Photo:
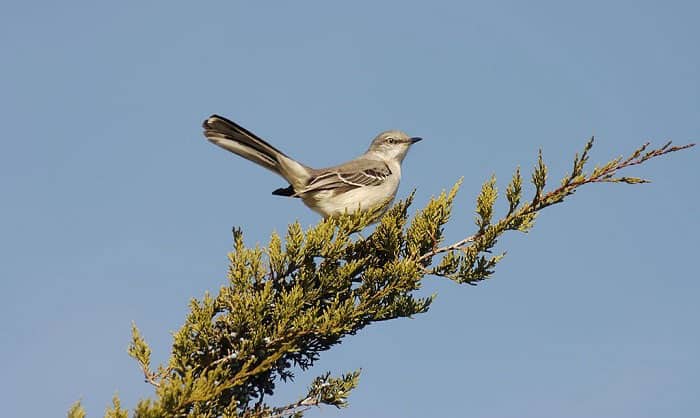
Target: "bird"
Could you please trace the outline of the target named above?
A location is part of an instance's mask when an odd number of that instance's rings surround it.
[[[380,215],[386,211],[395,198],[401,178],[401,165],[410,147],[423,139],[419,137],[411,137],[399,130],[390,130],[379,133],[374,139],[365,153],[356,158],[341,164],[325,168],[315,169],[296,161],[255,134],[227,118],[214,114],[203,121],[204,135],[210,142],[269,170],[285,179],[289,185],[272,191],[272,195],[300,198],[306,206],[325,218],[337,217],[349,213],[373,211]],[[333,149],[327,143],[324,148]]]

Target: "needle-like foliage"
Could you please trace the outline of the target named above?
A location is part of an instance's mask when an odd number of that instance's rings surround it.
[[[294,379],[293,369],[306,370],[311,368],[324,352],[374,322],[426,313],[434,297],[421,298],[414,295],[424,276],[433,275],[472,285],[491,277],[505,254],[491,255],[499,237],[507,231],[527,232],[533,227],[536,216],[542,209],[561,202],[585,184],[608,182],[635,184],[647,182],[641,178],[617,176],[620,170],[693,145],[674,147],[670,143],[649,152],[647,143],[625,158],[616,158],[588,173],[584,171],[593,142],[592,138],[574,159],[572,171],[564,177],[557,188],[546,192],[548,171],[540,151],[531,179],[535,195],[530,199],[523,199],[521,169],[516,170],[506,189],[508,212],[503,218],[494,220],[494,209],[498,196],[495,175],[484,183],[476,203],[476,232],[460,241],[445,246],[443,230],[451,216],[453,203],[461,182],[431,200],[410,219],[409,210],[413,195],[395,205],[379,218],[375,230],[365,238],[357,234],[379,217],[378,211],[323,220],[305,231],[298,222],[290,224],[283,238],[273,232],[268,246],[245,246],[242,230],[234,230],[234,248],[229,254],[228,280],[215,295],[205,294],[201,300],[192,299],[184,325],[175,333],[170,361],[153,371],[150,359],[151,349],[134,324],[128,353],[139,363],[146,381],[155,387],[155,399],[141,400],[131,413],[135,417],[301,417],[306,409],[318,405],[347,406],[348,395],[358,384],[360,371],[353,371],[338,377],[325,373],[319,376],[296,403],[278,406],[267,405],[264,396],[273,394],[277,385]],[[105,417],[127,417],[116,396]],[[68,413],[69,417],[84,417],[82,407],[77,402]]]

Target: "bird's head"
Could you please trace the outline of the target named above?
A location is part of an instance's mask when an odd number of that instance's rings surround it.
[[[421,140],[423,138],[415,137],[410,137],[404,132],[396,130],[381,132],[372,142],[369,148],[368,152],[376,154],[386,160],[395,160],[399,162],[402,162],[411,145]]]

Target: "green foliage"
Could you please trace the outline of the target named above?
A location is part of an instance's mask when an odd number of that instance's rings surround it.
[[[538,155],[538,160],[537,164],[534,169],[531,177],[531,181],[535,187],[535,191],[533,199],[533,204],[539,201],[546,184],[547,174],[547,168],[543,160],[542,151],[540,148]]]
[[[511,215],[518,206],[519,206],[522,192],[522,178],[520,172],[520,168],[518,167],[515,172],[511,181],[508,186],[506,190],[506,194],[509,205],[508,215]]]
[[[476,214],[477,212],[476,224],[480,233],[483,233],[491,223],[494,209],[494,205],[498,196],[496,185],[496,177],[494,175],[482,185],[481,191],[477,199],[477,203]]]
[[[452,205],[460,186],[464,180],[460,179],[447,194],[444,190],[437,198],[431,198],[425,208],[417,213],[414,218],[406,233],[406,239],[407,255],[412,258],[419,258],[419,257],[438,245],[443,241],[443,225],[447,223],[451,215]],[[412,203],[412,194],[410,199],[406,204]]]
[[[112,408],[108,408],[105,413],[105,418],[128,418],[128,411],[121,408],[119,397],[115,395],[113,398],[113,404]]]
[[[642,179],[616,176],[620,169],[642,163],[651,158],[689,147],[670,147],[670,143],[656,150],[646,151],[646,144],[626,159],[617,158],[587,174],[584,170],[593,140],[574,159],[573,168],[556,189],[545,193],[548,171],[540,152],[531,178],[535,191],[532,200],[523,200],[520,168],[516,170],[506,189],[508,212],[502,219],[494,220],[494,210],[498,195],[495,175],[483,183],[476,205],[476,233],[444,247],[444,233],[461,180],[448,192],[443,191],[410,219],[408,210],[414,194],[392,206],[382,217],[379,210],[327,219],[304,231],[298,221],[288,226],[284,240],[274,232],[267,247],[246,247],[241,229],[234,229],[234,249],[229,254],[227,282],[215,295],[205,294],[201,300],[192,299],[184,325],[174,334],[171,356],[167,364],[151,370],[151,350],[134,324],[128,352],[139,364],[146,380],[156,388],[156,399],[139,401],[132,414],[136,417],[301,417],[306,409],[323,404],[346,408],[348,395],[358,384],[360,371],[356,371],[335,378],[327,372],[316,378],[298,402],[276,407],[265,404],[265,396],[273,394],[277,384],[294,380],[294,368],[304,371],[312,367],[321,354],[372,323],[424,313],[429,309],[434,297],[420,298],[415,295],[425,275],[434,275],[473,285],[492,276],[495,268],[505,254],[491,255],[499,237],[508,231],[528,232],[533,226],[537,213],[544,208],[561,202],[583,184],[604,182],[643,183]],[[122,418],[127,416],[116,397],[104,416]],[[79,402],[70,409],[69,417],[85,417]],[[377,226],[366,239],[357,234],[376,220]]]
[[[71,407],[68,411],[68,415],[67,413],[68,418],[85,418],[86,414],[83,407],[82,406],[80,401],[76,401]]]

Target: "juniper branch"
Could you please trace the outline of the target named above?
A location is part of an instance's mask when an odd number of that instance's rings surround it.
[[[541,151],[531,177],[536,192],[531,200],[522,200],[522,177],[518,168],[506,189],[508,214],[496,221],[492,220],[498,193],[494,176],[484,183],[477,201],[475,234],[445,246],[443,230],[452,213],[452,204],[461,182],[432,200],[409,221],[408,210],[414,194],[393,206],[379,221],[372,234],[365,239],[353,239],[352,235],[376,219],[376,213],[350,215],[324,220],[304,232],[298,222],[289,225],[284,241],[274,233],[267,248],[245,246],[241,229],[234,229],[234,249],[229,255],[228,283],[213,297],[206,293],[201,301],[193,300],[184,325],[175,333],[170,361],[155,372],[150,369],[150,348],[134,325],[128,353],[137,360],[147,381],[156,387],[156,400],[140,401],[134,411],[134,417],[164,416],[274,418],[301,417],[308,408],[321,405],[346,406],[348,393],[358,384],[359,371],[335,378],[325,374],[316,379],[305,396],[285,406],[271,407],[265,403],[278,381],[294,380],[293,367],[305,370],[313,366],[322,353],[369,324],[426,312],[434,298],[416,298],[414,294],[426,273],[472,285],[491,276],[504,254],[490,255],[499,237],[508,230],[528,232],[541,209],[560,203],[583,185],[603,182],[644,183],[646,179],[616,176],[620,170],[694,145],[672,146],[670,142],[650,152],[646,143],[626,158],[618,157],[588,173],[584,172],[593,143],[592,138],[574,159],[572,170],[553,191],[545,192],[548,172]],[[124,415],[115,396],[113,414]],[[71,410],[71,416],[80,416],[82,409],[78,403]],[[434,263],[435,256],[443,257]]]
[[[516,172],[508,188],[509,211],[506,216],[493,225],[489,223],[495,199],[485,199],[493,190],[494,178],[486,182],[478,199],[477,214],[488,213],[488,217],[483,216],[477,222],[479,229],[477,233],[450,245],[432,249],[415,258],[418,263],[424,264],[438,254],[448,254],[439,265],[431,269],[424,269],[425,273],[449,278],[459,282],[473,284],[490,276],[495,265],[505,254],[487,258],[478,254],[490,252],[496,242],[496,238],[509,229],[526,232],[532,227],[536,214],[543,209],[561,202],[583,185],[608,182],[634,184],[646,183],[650,180],[634,177],[616,177],[619,171],[629,167],[641,164],[653,158],[693,147],[693,143],[680,146],[673,146],[668,142],[659,148],[646,151],[650,143],[645,143],[633,152],[625,159],[618,157],[588,174],[584,172],[589,152],[593,146],[594,138],[590,138],[580,156],[575,154],[572,172],[562,179],[560,187],[543,194],[546,183],[547,169],[540,150],[537,163],[532,175],[532,181],[535,187],[535,194],[530,202],[520,206],[521,187],[519,168]]]

